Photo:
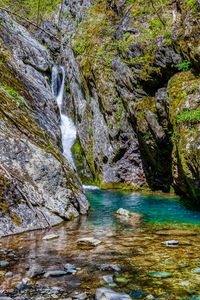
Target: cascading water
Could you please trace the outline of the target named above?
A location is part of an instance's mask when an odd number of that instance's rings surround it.
[[[71,150],[73,145],[76,138],[76,128],[73,122],[67,115],[63,114],[62,110],[64,94],[65,80],[65,71],[63,67],[54,66],[52,70],[52,92],[56,99],[60,114],[61,121],[60,126],[61,131],[62,139],[63,154],[68,161],[75,170],[76,170],[75,164],[73,158]]]

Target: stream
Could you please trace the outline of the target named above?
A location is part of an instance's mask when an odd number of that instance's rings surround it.
[[[98,287],[109,287],[117,291],[127,292],[134,299],[199,299],[200,291],[200,212],[189,210],[176,198],[164,195],[142,195],[137,193],[94,190],[87,190],[87,195],[91,205],[89,215],[80,217],[50,229],[33,231],[0,239],[0,261],[6,260],[10,263],[7,267],[0,267],[0,291],[1,295],[11,296],[15,299],[61,299],[72,298],[83,300],[83,292],[87,299],[92,299]],[[42,275],[32,279],[29,278],[31,268],[44,269],[45,272],[53,270],[63,270],[67,263],[73,264],[77,272],[58,277],[46,277]],[[114,217],[113,213],[121,207],[139,213],[144,216],[140,224],[132,225],[122,219]],[[102,242],[95,247],[86,247],[78,244],[77,240],[84,237],[92,237]],[[179,242],[176,246],[168,247],[164,241],[175,240]],[[121,271],[105,268],[105,264],[115,264]],[[44,240],[44,235],[55,234],[55,239],[49,240]]]

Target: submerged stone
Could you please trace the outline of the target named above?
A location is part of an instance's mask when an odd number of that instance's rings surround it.
[[[135,290],[133,291],[132,291],[131,295],[133,299],[140,299],[146,296],[147,294],[145,291],[141,290]]]
[[[67,275],[67,272],[60,270],[56,270],[52,271],[49,271],[44,274],[45,279],[46,278],[51,277],[57,277]]]
[[[191,271],[194,273],[200,274],[200,268],[196,268]]]
[[[77,240],[77,243],[80,245],[85,246],[83,245],[88,246],[92,246],[94,247],[100,244],[101,242],[101,241],[92,237],[84,237],[86,238],[81,238]]]
[[[165,241],[161,243],[168,247],[177,247],[179,243],[179,241],[175,240],[167,240],[169,241]]]
[[[95,299],[98,300],[132,300],[132,298],[127,294],[123,292],[116,292],[110,289],[104,288],[100,288],[96,290],[96,292]]]
[[[168,278],[172,277],[172,273],[168,272],[150,272],[147,274],[151,277],[160,278]]]
[[[9,266],[9,262],[5,260],[1,260],[3,261],[0,261],[0,267],[3,268],[8,267]]]
[[[121,269],[118,265],[112,264],[103,264],[98,268],[102,271],[113,271],[120,272],[121,270]]]
[[[44,235],[43,240],[50,240],[58,238],[59,236],[55,234],[50,234],[45,236]]]
[[[65,265],[64,268],[68,274],[75,274],[77,271],[76,267],[72,264],[69,264],[69,263]]]

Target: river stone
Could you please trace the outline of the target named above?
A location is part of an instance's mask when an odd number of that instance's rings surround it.
[[[9,266],[9,262],[5,260],[1,260],[3,261],[0,261],[0,267],[3,268],[8,267]]]
[[[50,234],[45,236],[44,235],[43,240],[50,240],[55,239],[59,237],[59,235],[54,234]]]
[[[110,289],[104,288],[100,288],[96,290],[96,292],[95,299],[98,300],[132,300],[132,298],[127,294],[123,292],[116,292]]]
[[[67,272],[60,270],[51,270],[53,271],[49,271],[44,274],[45,279],[46,278],[51,277],[56,277],[63,276],[67,274]]]
[[[161,243],[168,247],[177,247],[179,243],[179,241],[175,240],[167,240],[169,241],[165,241]]]
[[[119,208],[116,212],[116,214],[126,217],[130,217],[131,214],[130,211],[126,210],[128,209]]]
[[[92,246],[94,247],[100,244],[101,242],[101,241],[92,237],[83,237],[85,238],[81,238],[77,240],[77,243],[80,245]]]
[[[114,283],[113,279],[113,275],[106,275],[102,277],[105,282],[110,285],[110,284],[113,285]]]
[[[168,278],[172,277],[172,274],[169,272],[150,272],[147,274],[151,277],[162,278]]]
[[[27,276],[31,278],[35,278],[36,277],[44,274],[45,272],[43,267],[39,266],[33,266],[28,272]]]
[[[72,264],[68,264],[70,263],[66,264],[65,264],[64,268],[67,273],[70,274],[75,274],[77,271],[76,267]]]
[[[13,277],[13,272],[7,272],[5,275],[5,277],[9,277],[7,278],[12,277]]]
[[[7,297],[0,297],[0,300],[13,300],[13,298]]]
[[[121,270],[121,269],[118,265],[112,264],[103,264],[98,268],[102,271],[113,271],[120,272]]]
[[[200,274],[200,268],[196,268],[191,271],[194,273]]]
[[[135,290],[133,291],[132,291],[131,295],[133,299],[139,299],[144,298],[145,295],[146,297],[147,293],[145,291],[141,290]]]

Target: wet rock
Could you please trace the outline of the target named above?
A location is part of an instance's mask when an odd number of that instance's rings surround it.
[[[17,289],[20,291],[24,291],[25,290],[33,288],[32,287],[32,285],[24,283],[21,283],[17,285]]]
[[[145,299],[146,300],[155,300],[156,299],[153,295],[149,294],[151,295],[147,295]]]
[[[58,270],[51,270],[53,271],[49,271],[44,274],[45,279],[46,278],[51,277],[58,277],[62,276],[67,275],[67,272],[66,271]]]
[[[113,275],[106,275],[102,277],[104,281],[108,284],[113,287],[116,286],[116,285],[113,280]]]
[[[143,217],[142,215],[131,211],[126,210],[126,209],[121,208],[117,210],[114,214],[114,216],[118,218],[123,222],[133,226],[138,225],[141,221]]]
[[[120,272],[121,270],[121,269],[118,265],[110,264],[104,264],[100,265],[99,269],[102,271],[113,271]]]
[[[70,274],[75,274],[77,271],[76,267],[72,264],[68,264],[70,263],[66,264],[65,264],[64,268],[67,273]]]
[[[33,266],[28,272],[27,276],[31,278],[33,278],[43,275],[45,272],[43,267],[39,266]]]
[[[7,297],[0,297],[0,300],[13,300],[13,298]]]
[[[183,286],[187,287],[188,286],[191,284],[189,281],[184,281],[180,282],[180,285]]]
[[[172,277],[172,273],[168,272],[150,272],[147,274],[151,277],[160,278],[168,278]]]
[[[128,284],[129,281],[130,280],[125,277],[120,275],[115,275],[114,278],[114,280],[117,284],[124,285]]]
[[[84,292],[84,293],[75,292],[69,295],[74,299],[81,300],[85,300],[87,297],[87,293]]]
[[[192,270],[193,273],[200,274],[200,268],[196,268]]]
[[[0,261],[0,266],[1,268],[5,268],[9,266],[9,262],[5,260],[1,260],[3,261]]]
[[[96,290],[96,292],[95,299],[98,300],[131,300],[131,298],[128,294],[121,292],[116,292],[110,289],[104,288],[100,288]]]
[[[148,294],[142,290],[135,290],[131,292],[131,297],[134,299],[139,299],[143,298]]]
[[[171,248],[176,247],[177,247],[179,243],[179,241],[175,240],[167,240],[169,241],[165,241],[161,243],[168,247],[173,247]]]
[[[100,244],[101,242],[101,241],[92,237],[83,237],[85,238],[81,238],[77,240],[77,244],[83,246],[89,246],[94,247]]]
[[[55,239],[59,237],[59,235],[54,234],[50,234],[45,236],[44,235],[43,240],[50,240]]]
[[[7,278],[12,277],[13,277],[13,272],[7,272],[5,275],[5,277],[9,277]]]

